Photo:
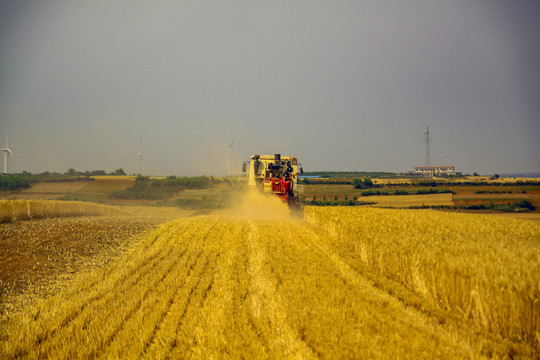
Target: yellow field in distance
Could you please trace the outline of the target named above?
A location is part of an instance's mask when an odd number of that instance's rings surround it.
[[[372,182],[377,185],[397,184],[410,184],[412,180],[408,179],[372,179]]]

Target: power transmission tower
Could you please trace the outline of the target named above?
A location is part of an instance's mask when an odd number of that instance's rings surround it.
[[[429,168],[431,167],[430,152],[430,144],[431,140],[429,134],[429,126],[427,126],[426,129],[424,141],[426,145],[425,155],[425,159],[427,170],[425,173],[427,178],[428,177],[432,177],[432,173]]]

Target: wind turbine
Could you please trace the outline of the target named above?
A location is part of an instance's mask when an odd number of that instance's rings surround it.
[[[8,160],[9,156],[13,154],[13,153],[9,147],[8,143],[8,139],[7,130],[5,130],[6,140],[6,147],[0,150],[4,153],[4,174],[7,174],[8,166]]]
[[[226,144],[229,148],[229,177],[232,177],[232,150],[234,139],[235,132],[235,128],[233,127],[232,133],[231,142]]]
[[[229,176],[232,177],[232,152],[233,140],[231,140],[230,144],[227,144],[227,145],[229,148]]]
[[[143,160],[142,149],[142,135],[140,139],[140,144],[139,151],[137,155],[138,161],[138,175],[141,175],[141,161]]]

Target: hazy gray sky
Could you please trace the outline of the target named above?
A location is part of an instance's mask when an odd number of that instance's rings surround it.
[[[129,173],[136,172],[140,137],[143,136],[143,173],[149,175],[225,175],[228,170],[228,143],[234,138],[233,153],[236,170],[253,154],[295,154],[307,170],[408,171],[425,163],[423,136],[427,124],[431,132],[431,164],[452,165],[459,171],[483,174],[540,171],[540,8],[538,1],[507,0],[339,1],[116,1],[2,1],[0,12],[0,113],[1,147],[5,146],[4,129],[8,130],[9,144],[14,153],[10,165],[10,172],[32,172],[123,168]]]

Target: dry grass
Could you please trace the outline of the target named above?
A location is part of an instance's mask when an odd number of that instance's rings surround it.
[[[111,192],[124,190],[132,185],[133,183],[128,181],[108,180],[98,180],[85,184],[87,185],[80,189],[74,193],[93,194],[104,194],[109,195]]]
[[[341,245],[375,270],[402,283],[427,299],[431,299],[446,309],[458,312],[489,330],[516,341],[524,341],[540,349],[540,291],[538,287],[540,277],[540,223],[485,215],[446,213],[429,210],[409,211],[411,210],[322,208],[308,207],[304,213],[309,222],[323,226],[341,239]]]
[[[88,181],[79,181],[75,182],[41,182],[34,184],[29,188],[22,191],[23,194],[29,193],[34,194],[62,194],[75,192],[88,185]]]
[[[79,181],[75,182],[41,182],[33,185],[29,188],[17,193],[5,193],[0,195],[0,198],[6,199],[35,200],[39,199],[44,200],[52,200],[78,191],[88,185],[88,181]]]
[[[122,182],[134,182],[137,176],[129,175],[101,175],[99,176],[92,176],[96,181],[107,180],[117,181]]]
[[[122,214],[122,211],[109,206],[90,203],[71,201],[30,200],[0,200],[0,222],[10,222],[20,220],[24,220],[44,218],[82,216],[109,216]]]

